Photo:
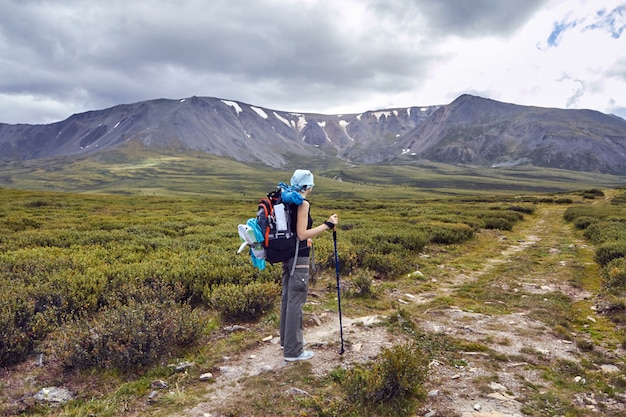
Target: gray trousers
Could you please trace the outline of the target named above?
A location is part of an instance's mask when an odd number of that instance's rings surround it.
[[[291,273],[294,258],[282,263],[282,291],[280,325],[280,342],[284,349],[284,357],[297,357],[303,352],[303,312],[302,310],[307,298],[309,281],[309,257],[297,257],[296,267],[293,276]]]

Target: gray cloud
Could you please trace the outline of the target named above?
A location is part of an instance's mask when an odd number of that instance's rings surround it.
[[[351,108],[354,113],[387,104],[395,94],[411,94],[425,84],[433,68],[446,62],[448,52],[439,51],[441,43],[453,36],[470,38],[510,36],[547,2],[543,0],[512,1],[486,0],[468,2],[463,0],[361,1],[350,3],[325,1],[249,0],[132,0],[83,1],[79,0],[0,0],[0,122],[46,122],[63,119],[73,113],[155,98],[180,98],[194,95],[220,97],[282,110],[323,112],[327,109]],[[416,101],[413,105],[441,104]]]
[[[422,16],[420,23],[425,25],[437,35],[480,37],[487,35],[505,36],[512,33],[525,23],[530,16],[548,2],[548,0],[526,0],[522,1],[508,0],[436,0],[414,0],[410,2],[402,1],[389,2],[385,0],[378,0],[374,6],[379,13],[391,13],[394,19],[403,20],[409,24],[417,22],[415,16]],[[410,4],[410,11],[407,13],[407,4]]]

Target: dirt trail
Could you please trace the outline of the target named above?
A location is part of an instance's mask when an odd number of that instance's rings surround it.
[[[517,399],[526,391],[525,381],[540,385],[544,383],[536,370],[527,370],[524,363],[504,363],[496,373],[498,382],[490,384],[477,384],[473,382],[482,379],[494,379],[494,371],[491,363],[485,360],[486,356],[469,352],[464,357],[466,366],[456,368],[436,363],[431,370],[429,385],[431,389],[439,391],[440,395],[434,396],[429,407],[434,410],[445,408],[454,411],[464,417],[491,417],[521,416],[521,404]],[[543,323],[532,319],[522,312],[506,315],[493,315],[479,314],[454,308],[437,310],[436,314],[427,314],[421,323],[424,329],[434,332],[442,332],[464,340],[482,342],[491,340],[490,348],[509,357],[519,355],[525,349],[533,349],[549,358],[575,360],[576,347],[570,342],[559,339],[548,332]],[[518,227],[517,234],[524,237],[509,245],[497,255],[484,260],[483,268],[474,273],[456,275],[456,278],[439,287],[438,291],[453,292],[457,285],[477,279],[499,265],[511,262],[525,251],[544,245],[547,255],[539,259],[541,264],[552,262],[563,246],[568,247],[572,245],[587,248],[582,241],[576,238],[570,226],[563,223],[562,216],[565,209],[558,207],[543,207]],[[560,290],[579,299],[592,295],[571,287],[559,277],[568,276],[567,269],[573,264],[559,263],[561,271],[557,274],[534,276],[533,269],[542,270],[538,266],[530,264],[526,274],[518,278],[517,284],[522,286],[525,292],[544,293]]]
[[[503,417],[522,416],[520,399],[524,396],[527,386],[524,381],[541,386],[545,384],[538,372],[524,363],[502,362],[499,369],[494,370],[493,360],[484,355],[468,352],[464,354],[465,366],[455,367],[433,361],[427,388],[430,394],[424,414],[441,415],[456,415],[464,417]],[[538,261],[541,265],[528,264],[528,274],[520,275],[518,284],[528,293],[544,293],[560,291],[577,300],[593,295],[569,285],[562,277],[570,275],[566,269],[575,267],[574,262],[555,261],[562,248],[573,247],[582,250],[593,250],[576,237],[570,225],[564,224],[562,218],[565,207],[543,206],[516,227],[515,234],[523,237],[515,241],[504,241],[504,249],[485,259],[476,271],[447,274],[446,279],[437,280],[432,289],[420,294],[404,297],[404,303],[414,303],[425,306],[439,295],[454,296],[457,287],[493,271],[494,267],[517,260],[520,254],[540,246],[545,253]],[[561,358],[575,361],[578,354],[576,344],[559,339],[550,333],[544,323],[535,320],[522,312],[506,315],[486,315],[451,307],[427,312],[417,319],[424,330],[437,333],[442,332],[457,338],[484,343],[491,341],[489,348],[510,357],[521,356],[521,350],[532,348],[550,360]],[[313,373],[322,375],[339,366],[349,367],[352,363],[370,360],[376,357],[382,347],[389,347],[398,341],[396,335],[390,335],[384,326],[374,326],[380,317],[343,318],[344,339],[346,348],[344,355],[339,355],[339,323],[336,313],[327,312],[319,316],[309,315],[305,325],[305,338],[316,355],[311,361]],[[275,335],[268,335],[265,342],[241,357],[225,358],[214,383],[210,387],[205,399],[194,407],[183,412],[180,417],[217,417],[215,409],[234,400],[242,378],[292,365],[284,362]],[[549,262],[551,274],[534,274],[533,270],[543,271]],[[494,379],[497,374],[497,383],[478,382]]]

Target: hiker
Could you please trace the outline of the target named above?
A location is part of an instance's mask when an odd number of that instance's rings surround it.
[[[284,357],[286,361],[308,360],[313,357],[315,353],[303,349],[305,343],[303,337],[303,313],[302,309],[306,301],[308,290],[311,247],[311,239],[319,235],[325,231],[333,229],[338,223],[338,216],[334,213],[325,222],[313,228],[313,221],[310,215],[310,204],[307,199],[314,185],[313,174],[308,170],[296,169],[291,178],[291,184],[302,196],[304,200],[297,208],[296,217],[296,230],[300,245],[296,256],[282,263],[282,291],[280,325],[280,342],[284,349]],[[295,267],[292,274],[293,262],[296,262]]]

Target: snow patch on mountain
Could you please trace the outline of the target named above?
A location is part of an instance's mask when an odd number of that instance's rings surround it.
[[[267,114],[263,109],[258,107],[252,106],[249,107],[254,111],[261,117],[265,119],[267,119],[269,118]]]
[[[303,114],[295,113],[291,113],[292,116],[297,117],[297,122],[296,126],[298,130],[298,131],[302,131],[306,126],[308,123],[305,116]]]
[[[386,118],[391,117],[389,116],[393,113],[389,111],[379,111],[371,113],[376,117],[377,121],[380,121],[380,118],[384,116]]]
[[[274,116],[289,127],[293,128],[293,126],[290,122],[290,121],[278,114],[279,113],[273,112]]]
[[[343,131],[348,138],[353,142],[355,142],[355,139],[349,135],[347,131],[347,127],[350,123],[348,121],[344,120],[340,120],[339,122],[339,126],[343,129]]]
[[[223,103],[234,108],[238,116],[243,110],[237,102],[226,100],[221,100]]]

